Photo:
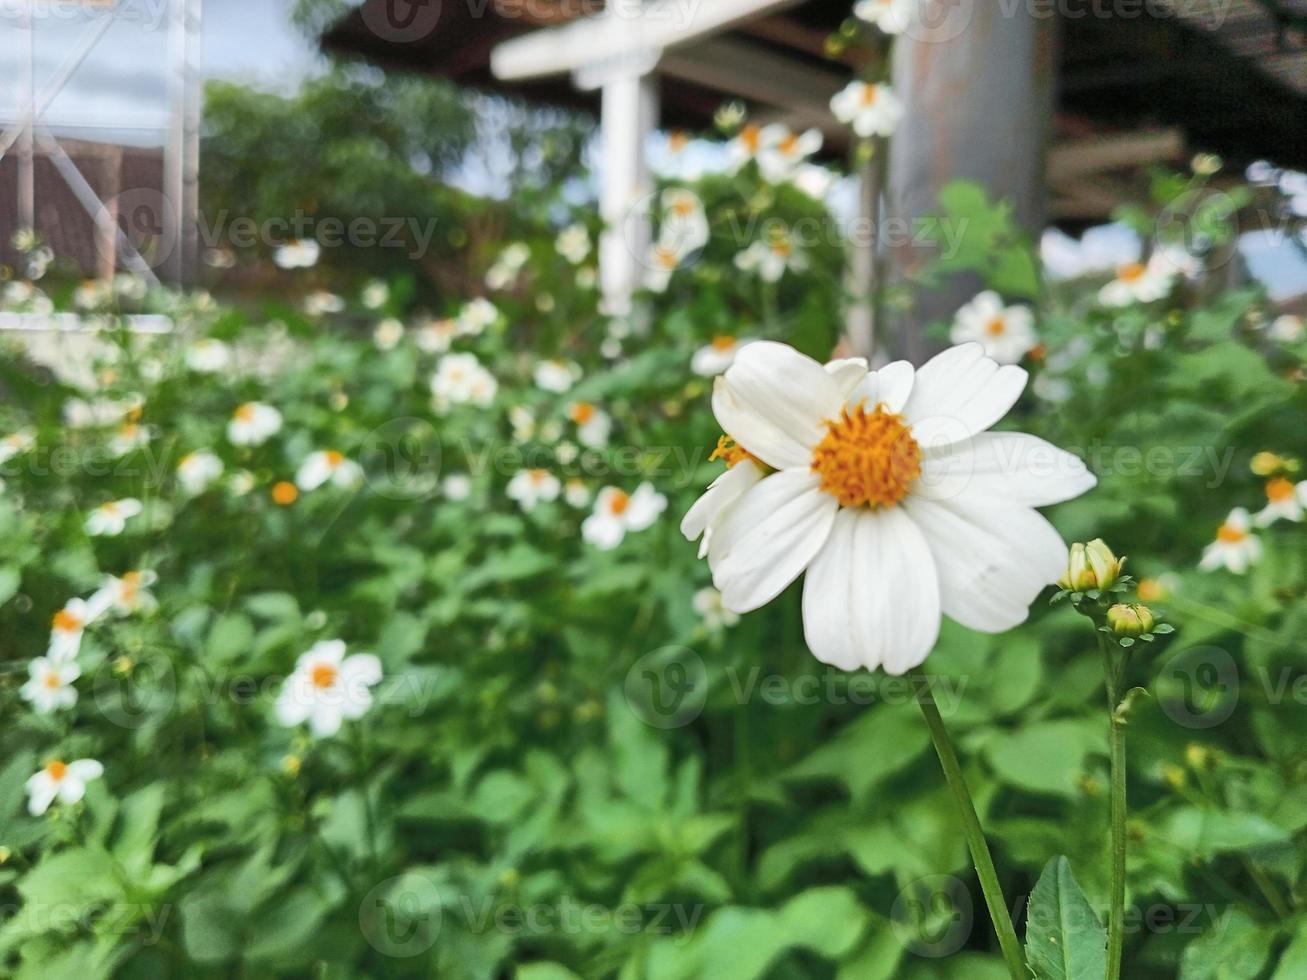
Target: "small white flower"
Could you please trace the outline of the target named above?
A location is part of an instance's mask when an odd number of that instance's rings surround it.
[[[676,253],[678,257],[694,252],[706,244],[710,234],[709,222],[700,198],[692,191],[686,188],[669,188],[661,194],[662,218],[659,231],[659,243]]]
[[[509,482],[506,491],[508,497],[516,501],[524,512],[532,512],[539,502],[552,502],[559,496],[561,485],[557,477],[544,468],[520,469]]]
[[[371,280],[365,286],[362,292],[361,301],[364,307],[370,310],[378,310],[388,302],[390,294],[389,288],[385,282],[378,280]]]
[[[437,409],[442,410],[449,405],[470,403],[482,407],[487,407],[493,402],[497,389],[497,381],[480,363],[476,356],[470,353],[450,353],[441,358],[430,380],[430,387]]]
[[[646,289],[658,293],[665,292],[670,282],[671,276],[680,266],[684,253],[678,245],[659,241],[650,246],[643,283]]]
[[[260,446],[281,430],[283,420],[281,413],[273,407],[259,402],[247,402],[237,408],[227,426],[227,438],[235,446]]]
[[[858,0],[853,9],[854,16],[876,27],[885,34],[894,35],[902,33],[918,16],[921,0]]]
[[[71,598],[52,618],[52,627],[47,653],[47,657],[54,663],[66,663],[75,659],[79,651],[84,630],[96,620],[104,612],[104,606],[95,604],[79,598]]]
[[[72,661],[59,662],[43,657],[32,659],[29,665],[30,678],[20,689],[20,696],[31,703],[36,713],[44,715],[74,706],[78,698],[78,691],[71,685],[80,675],[80,668]]]
[[[487,328],[496,323],[499,317],[499,312],[493,303],[482,297],[478,297],[464,304],[457,318],[458,333],[467,336],[478,336]]]
[[[472,482],[469,476],[465,474],[451,474],[443,480],[441,488],[446,498],[452,501],[459,502],[467,500],[471,493],[472,487]]]
[[[591,247],[591,242],[589,234],[585,226],[578,223],[570,225],[559,233],[555,241],[555,248],[559,255],[573,265],[580,265],[590,253]]]
[[[317,264],[321,250],[319,244],[314,240],[293,240],[283,245],[277,247],[274,251],[274,264],[283,269],[309,268]]]
[[[618,546],[628,532],[639,531],[650,527],[667,506],[667,500],[648,483],[641,483],[631,495],[616,487],[608,486],[601,490],[596,499],[594,511],[583,521],[581,529],[584,540],[602,550],[610,550]]]
[[[738,133],[727,145],[727,171],[732,174],[736,173],[751,161],[756,159],[761,148],[761,127],[755,124],[750,123],[743,126]]]
[[[253,473],[244,469],[233,472],[228,482],[228,490],[233,497],[243,497],[253,490],[256,484],[256,479]]]
[[[333,449],[312,452],[305,458],[296,475],[296,483],[300,489],[307,492],[317,489],[328,482],[340,489],[353,489],[363,481],[363,470],[359,464],[345,457],[343,453]]]
[[[81,311],[94,311],[108,306],[113,298],[113,290],[112,283],[104,280],[86,280],[75,289],[73,296],[73,303]]]
[[[1033,325],[1033,315],[1029,307],[1021,305],[1005,307],[999,295],[992,291],[983,291],[957,311],[949,339],[955,344],[974,342],[980,343],[986,355],[1001,364],[1015,364],[1039,343]]]
[[[729,335],[718,335],[708,344],[696,350],[691,359],[691,371],[702,377],[713,377],[722,373],[732,364],[738,351],[751,341],[747,338],[739,338]]]
[[[530,257],[529,247],[524,243],[517,242],[507,245],[496,261],[486,273],[485,280],[487,287],[493,290],[504,290],[514,285],[522,269]]]
[[[1216,539],[1205,547],[1199,565],[1200,570],[1209,571],[1224,568],[1237,574],[1243,574],[1252,565],[1260,560],[1262,553],[1261,541],[1251,531],[1251,522],[1247,509],[1240,507],[1231,510],[1225,521],[1218,529]]]
[[[31,450],[35,444],[35,433],[30,429],[21,429],[0,439],[0,464],[5,463],[17,456]]]
[[[1307,480],[1295,484],[1283,477],[1277,477],[1268,481],[1265,488],[1268,503],[1266,507],[1255,515],[1254,522],[1258,527],[1265,527],[1280,519],[1298,522],[1303,520],[1304,510],[1307,506]]]
[[[1170,292],[1178,271],[1161,255],[1154,255],[1147,264],[1139,262],[1131,262],[1117,267],[1115,278],[1100,289],[1098,296],[1100,303],[1109,307],[1121,307],[1136,303],[1149,303],[1165,298]]]
[[[324,290],[316,290],[306,295],[303,301],[303,309],[309,315],[315,317],[342,312],[345,308],[345,301],[339,296]]]
[[[422,352],[429,354],[436,354],[448,351],[453,340],[458,334],[458,322],[451,318],[437,320],[428,320],[415,329],[414,334],[415,343]]]
[[[186,351],[186,363],[189,369],[198,373],[211,374],[226,371],[231,361],[231,351],[227,344],[221,341],[209,338],[202,338],[191,344]]]
[[[382,351],[389,351],[397,347],[404,335],[404,326],[397,318],[387,318],[380,321],[373,330],[373,340],[376,347]]]
[[[598,283],[597,269],[593,266],[586,266],[576,271],[574,279],[575,284],[579,289],[588,291],[594,289]]]
[[[723,606],[721,593],[711,586],[697,590],[692,599],[693,607],[702,619],[705,626],[709,631],[715,632],[737,624],[740,616]]]
[[[120,458],[138,449],[143,448],[149,444],[150,436],[148,428],[134,422],[127,422],[119,427],[109,441],[107,447],[111,455],[116,458]]]
[[[535,416],[529,408],[521,405],[516,405],[509,408],[508,416],[513,432],[513,437],[515,441],[520,443],[528,441],[534,437],[537,428]]]
[[[584,445],[590,448],[601,448],[607,445],[612,423],[609,415],[591,403],[582,401],[573,403],[568,407],[568,417],[577,425],[577,439]]]
[[[584,481],[578,478],[572,478],[566,481],[563,491],[563,498],[567,504],[575,509],[583,509],[590,505],[591,493]]]
[[[810,129],[800,134],[792,131],[786,125],[777,123],[765,126],[760,133],[760,145],[757,156],[760,171],[765,179],[773,184],[793,180],[803,162],[820,150],[823,142],[821,134],[817,129]]]
[[[63,804],[70,805],[79,802],[84,796],[87,782],[100,778],[103,774],[103,767],[100,762],[90,759],[81,759],[66,763],[60,760],[53,760],[29,778],[25,785],[29,796],[28,811],[33,816],[41,816],[57,798]]]
[[[118,424],[125,420],[134,420],[138,415],[144,403],[140,396],[131,396],[121,400],[102,399],[92,402],[74,398],[64,403],[63,412],[65,424],[71,429],[101,428]]]
[[[765,282],[778,282],[787,271],[802,272],[808,267],[807,257],[796,247],[788,235],[779,231],[754,242],[744,250],[736,254],[734,261],[736,266],[743,271],[754,271]]]
[[[367,652],[345,657],[346,645],[342,640],[320,641],[299,657],[294,671],[284,684],[276,702],[276,713],[281,724],[291,728],[306,721],[314,735],[324,738],[336,734],[345,719],[354,720],[363,716],[373,703],[371,689],[382,679],[382,667],[377,657]]]
[[[851,126],[856,134],[862,137],[869,137],[875,135],[887,136],[893,133],[903,114],[903,107],[889,84],[871,83],[854,80],[831,99],[830,106],[832,112],[840,122]]]
[[[1266,330],[1266,335],[1271,339],[1281,343],[1296,343],[1304,337],[1304,322],[1301,316],[1285,314],[1277,317]]]
[[[125,572],[122,576],[106,575],[101,588],[89,599],[89,605],[94,609],[112,609],[119,617],[139,613],[147,615],[157,609],[157,600],[148,588],[158,580],[154,570],[143,569]]]
[[[569,390],[581,374],[580,368],[573,363],[560,360],[542,360],[536,366],[533,373],[533,379],[536,386],[545,391],[560,394]]]
[[[141,513],[143,504],[135,498],[124,498],[119,500],[107,502],[93,509],[86,519],[85,528],[87,534],[93,536],[117,536],[124,531],[127,520]]]
[[[189,496],[197,496],[203,493],[220,478],[224,470],[224,466],[220,458],[209,450],[197,450],[184,456],[179,463],[176,470],[179,483],[184,493]]]

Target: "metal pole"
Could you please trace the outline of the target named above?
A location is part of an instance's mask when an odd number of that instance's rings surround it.
[[[23,62],[22,118],[19,142],[17,188],[17,215],[19,228],[32,229],[35,225],[34,135],[35,121],[35,48],[32,0],[27,0],[23,7],[21,29],[23,41]]]

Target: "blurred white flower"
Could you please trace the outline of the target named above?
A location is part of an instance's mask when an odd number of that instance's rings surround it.
[[[487,271],[485,279],[487,287],[493,290],[504,290],[514,285],[522,269],[531,256],[528,246],[521,242],[514,242],[505,247],[496,261]]]
[[[672,275],[679,267],[684,254],[679,247],[659,241],[650,246],[646,262],[646,269],[643,281],[644,287],[652,292],[661,293],[667,289]]]
[[[721,594],[717,589],[710,586],[695,591],[692,602],[694,610],[698,613],[707,629],[714,632],[736,625],[739,621],[739,615],[724,607]]]
[[[487,407],[493,402],[497,389],[497,381],[480,363],[473,353],[451,353],[442,357],[430,380],[430,387],[437,409],[442,410],[450,405],[470,403],[482,407]]]
[[[117,536],[125,530],[126,521],[142,512],[142,503],[134,498],[124,498],[119,500],[107,502],[92,510],[85,521],[86,534],[93,536]]]
[[[35,433],[30,429],[22,429],[0,438],[0,464],[4,464],[15,457],[31,450],[35,444]]]
[[[1147,264],[1135,261],[1118,266],[1115,278],[1100,289],[1098,297],[1101,304],[1111,307],[1123,307],[1136,302],[1147,303],[1165,298],[1170,292],[1176,276],[1176,270],[1168,261],[1155,254]]]
[[[458,332],[458,322],[451,318],[436,320],[427,320],[414,330],[414,340],[419,349],[425,353],[432,354],[443,353],[447,351]]]
[[[397,347],[404,335],[405,331],[403,324],[396,318],[386,318],[377,323],[373,332],[373,343],[380,351],[389,351]]]
[[[106,575],[100,588],[89,601],[91,607],[96,609],[113,610],[118,616],[126,616],[138,613],[148,615],[157,608],[157,601],[149,589],[157,580],[157,575],[153,570],[143,569],[125,572],[120,576]]]
[[[882,83],[870,83],[854,80],[831,99],[830,106],[832,112],[840,122],[851,126],[857,135],[865,138],[875,135],[887,136],[893,133],[903,115],[903,107],[890,85]]]
[[[342,640],[318,641],[298,659],[294,671],[284,684],[276,702],[275,711],[281,724],[290,728],[307,721],[314,736],[328,737],[337,733],[346,719],[355,720],[363,716],[373,704],[371,689],[382,679],[382,667],[377,657],[369,653],[360,653],[345,657],[346,645]]]
[[[302,491],[311,491],[329,482],[338,489],[353,489],[362,483],[364,475],[361,465],[347,458],[339,451],[333,449],[312,452],[305,459],[298,470],[295,482]]]
[[[1280,343],[1296,343],[1304,337],[1304,322],[1301,316],[1285,314],[1275,318],[1266,330],[1266,335],[1271,339]]]
[[[761,127],[755,124],[750,123],[743,126],[737,134],[727,145],[727,171],[732,174],[737,172],[751,161],[755,160],[761,147]]]
[[[580,368],[573,363],[555,359],[539,361],[534,370],[533,377],[535,385],[542,390],[560,394],[566,392],[580,376]]]
[[[532,512],[539,502],[552,502],[558,498],[561,488],[559,479],[546,469],[538,468],[519,470],[510,480],[506,489],[507,496],[518,503],[524,512]]]
[[[19,689],[20,696],[32,704],[34,710],[39,714],[46,715],[61,709],[71,708],[78,700],[78,691],[71,685],[81,674],[78,664],[71,662],[56,662],[43,656],[32,660],[29,665],[29,680]]]
[[[796,247],[787,233],[775,229],[767,238],[755,241],[735,256],[734,263],[741,271],[756,272],[763,281],[773,283],[779,281],[787,271],[800,272],[808,268],[807,256]]]
[[[25,788],[29,796],[28,811],[33,816],[41,816],[57,798],[63,804],[70,805],[79,802],[84,796],[87,782],[100,778],[103,773],[103,766],[97,761],[90,759],[81,759],[66,763],[60,760],[53,760],[27,780]]]
[[[723,373],[733,362],[738,351],[751,342],[751,338],[740,338],[729,335],[715,336],[712,341],[696,350],[691,359],[691,371],[702,377],[712,377]]]
[[[209,338],[202,338],[197,340],[188,347],[185,358],[188,368],[198,373],[210,374],[224,372],[231,363],[231,350],[224,342]]]
[[[1250,566],[1258,562],[1263,554],[1260,538],[1251,533],[1251,521],[1248,511],[1240,506],[1232,509],[1224,522],[1218,529],[1215,540],[1205,547],[1199,565],[1200,570],[1209,571],[1224,568],[1237,574],[1244,574]]]
[[[108,306],[113,298],[113,287],[111,282],[104,280],[93,279],[84,281],[74,290],[73,303],[79,310],[88,311],[98,310]]]
[[[1280,519],[1296,522],[1302,521],[1307,503],[1307,481],[1302,481],[1296,484],[1284,477],[1274,477],[1267,482],[1265,488],[1268,503],[1266,507],[1254,516],[1253,521],[1259,527],[1264,527]]]
[[[120,458],[148,445],[150,441],[150,436],[148,428],[135,422],[127,422],[120,426],[109,440],[107,447],[110,454],[116,458]]]
[[[1005,307],[1001,298],[995,291],[983,291],[956,312],[949,339],[955,344],[974,342],[980,343],[986,355],[1001,364],[1016,364],[1039,343],[1033,325],[1033,315],[1029,307],[1022,305]]]
[[[567,409],[568,416],[577,427],[577,439],[584,445],[590,448],[602,448],[607,444],[611,429],[611,419],[606,413],[589,402],[580,401],[571,404]]]
[[[280,412],[272,406],[258,402],[248,402],[239,406],[235,411],[227,426],[227,438],[235,446],[259,446],[278,433],[282,427],[283,420]]]
[[[563,491],[563,498],[568,505],[576,509],[585,509],[591,502],[591,493],[584,481],[579,478],[572,478],[566,481]]]
[[[577,223],[564,228],[557,236],[555,240],[555,248],[559,255],[573,265],[580,265],[590,253],[591,247],[590,235],[584,225]]]
[[[370,310],[378,310],[388,302],[390,295],[389,287],[384,281],[374,279],[369,281],[364,288],[361,295],[362,306]]]
[[[451,501],[460,502],[468,499],[472,489],[472,482],[469,476],[465,474],[451,474],[444,479],[441,486],[444,496]]]
[[[228,490],[233,497],[243,497],[253,490],[256,484],[256,479],[253,473],[244,469],[233,472],[228,482]]]
[[[458,333],[468,336],[478,336],[487,328],[496,323],[499,317],[499,311],[495,305],[483,297],[478,297],[464,304],[457,318]]]
[[[604,487],[597,495],[594,511],[583,522],[581,528],[583,539],[601,550],[610,550],[618,546],[628,532],[636,532],[650,527],[667,506],[667,500],[648,483],[641,483],[631,495],[614,486]]]
[[[858,0],[853,9],[854,16],[875,26],[884,33],[894,35],[902,33],[914,20],[918,14],[921,0]]]
[[[526,442],[534,437],[536,430],[536,419],[531,410],[525,406],[515,405],[508,410],[508,416],[513,432],[513,437],[516,442]]]
[[[342,312],[345,308],[345,302],[341,297],[325,290],[314,290],[304,297],[303,308],[308,315],[316,317]]]
[[[143,399],[139,396],[132,396],[121,400],[101,399],[91,403],[75,397],[64,402],[63,413],[65,424],[71,429],[100,428],[117,424],[125,420],[134,420],[138,416],[143,405]]]
[[[209,450],[199,450],[186,454],[180,461],[176,470],[179,483],[184,493],[190,496],[196,496],[205,492],[223,474],[224,466],[220,458]]]
[[[793,179],[801,165],[821,149],[823,142],[821,133],[814,128],[797,134],[783,124],[776,123],[765,126],[760,133],[760,145],[757,156],[760,171],[765,179],[772,183],[781,183]]]
[[[293,240],[283,245],[277,247],[274,251],[273,258],[276,265],[283,269],[309,268],[317,264],[320,257],[321,249],[319,245],[315,240]]]
[[[708,242],[710,233],[709,222],[700,198],[688,188],[674,187],[663,191],[660,200],[662,212],[658,241],[661,246],[675,253],[678,262],[681,257],[697,250]]]
[[[81,598],[71,598],[52,617],[50,638],[46,656],[55,663],[64,663],[75,659],[79,651],[84,630],[96,620],[104,611],[104,605],[95,605]]]

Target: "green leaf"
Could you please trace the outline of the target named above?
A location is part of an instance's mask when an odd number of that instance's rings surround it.
[[[514,980],[580,980],[579,976],[560,964],[549,962],[539,962],[520,965],[514,975]]]
[[[1253,980],[1260,975],[1270,957],[1275,929],[1257,924],[1245,911],[1236,908],[1229,911],[1228,915],[1218,917],[1208,931],[1185,947],[1180,962],[1179,980]]]
[[[1057,856],[1045,868],[1029,900],[1026,950],[1029,965],[1037,980],[1098,980],[1106,975],[1106,932],[1073,876],[1069,861],[1063,856]]]
[[[1209,858],[1219,853],[1245,850],[1263,845],[1283,843],[1290,838],[1286,831],[1258,814],[1243,812],[1233,812],[1187,806],[1175,811],[1158,830],[1159,836],[1167,841],[1169,846],[1179,848],[1201,858]]]
[[[1078,781],[1085,769],[1085,759],[1092,753],[1106,753],[1105,724],[1086,719],[1049,721],[1027,724],[1015,731],[996,734],[985,746],[986,756],[996,773],[1004,782],[1034,792],[1074,796],[1078,791]]]
[[[21,582],[21,574],[19,569],[11,565],[0,566],[0,605],[2,605],[15,595]]]
[[[214,663],[223,664],[236,661],[249,653],[254,641],[254,627],[248,618],[240,614],[231,614],[219,618],[214,624],[210,631],[207,642],[206,655]]]

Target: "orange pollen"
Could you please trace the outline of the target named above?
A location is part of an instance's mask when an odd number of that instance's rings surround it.
[[[543,484],[547,479],[549,474],[548,471],[542,468],[529,470],[531,483],[538,485]]]
[[[662,246],[655,248],[655,261],[662,269],[672,270],[677,267],[679,260],[677,253],[674,249]]]
[[[1118,272],[1118,277],[1121,281],[1128,282],[1134,282],[1140,279],[1144,274],[1147,268],[1141,263],[1135,262],[1121,266]]]
[[[45,674],[43,681],[43,686],[50,690],[58,690],[62,685],[61,679],[59,675],[54,673]]]
[[[863,87],[861,93],[860,100],[863,107],[869,107],[876,101],[877,95],[877,86],[873,84],[868,84]]]
[[[786,258],[790,256],[792,249],[791,244],[787,241],[778,239],[770,243],[770,249],[775,255]]]
[[[594,416],[596,410],[592,404],[585,402],[579,402],[572,405],[569,411],[570,417],[576,424],[583,425],[589,422]]]
[[[1248,536],[1246,531],[1232,526],[1228,524],[1224,524],[1218,529],[1217,536],[1219,541],[1231,544],[1241,542]]]
[[[61,609],[53,616],[53,627],[56,631],[63,632],[75,632],[82,629],[84,624],[80,617],[66,609]]]
[[[1290,480],[1282,477],[1278,477],[1269,481],[1266,485],[1266,495],[1269,502],[1278,503],[1290,500],[1294,495],[1294,486]]]
[[[629,505],[630,499],[629,495],[623,491],[620,490],[613,494],[609,502],[609,508],[612,514],[616,516],[622,515],[627,509]]]
[[[287,481],[280,481],[273,486],[271,492],[272,501],[280,506],[288,506],[294,503],[297,499],[299,494],[298,490],[294,484]]]
[[[887,412],[880,403],[869,413],[861,403],[851,411],[846,407],[838,420],[826,420],[827,434],[813,451],[812,470],[821,476],[820,489],[834,496],[842,506],[892,506],[902,500],[921,473],[921,450],[899,415]]]
[[[742,446],[738,445],[732,438],[726,435],[721,435],[715,448],[709,457],[709,462],[722,459],[729,469],[744,460],[751,460],[761,465],[761,461]]]
[[[139,572],[131,571],[127,571],[121,578],[123,597],[129,601],[135,599],[139,591],[141,584],[141,576]]]
[[[673,152],[679,152],[687,146],[690,138],[686,132],[677,130],[670,134],[669,139],[669,146]]]
[[[741,142],[750,153],[756,153],[760,144],[760,129],[757,125],[749,124],[742,129],[739,135]]]
[[[777,148],[783,153],[787,155],[791,155],[797,152],[799,147],[799,142],[798,138],[795,134],[791,133],[781,140]]]
[[[56,782],[63,780],[67,772],[68,767],[67,764],[60,760],[52,760],[46,765],[45,770],[48,775]]]
[[[694,213],[695,209],[695,205],[693,200],[688,198],[680,198],[675,203],[672,209],[675,214],[681,217],[687,217]]]
[[[108,515],[115,515],[118,511],[118,506],[116,502],[110,501],[101,505],[99,509],[104,513]]]
[[[252,403],[246,403],[238,407],[234,413],[234,417],[241,422],[248,423],[254,420],[256,411]]]
[[[326,462],[330,468],[335,469],[339,467],[344,460],[344,454],[336,450],[329,450],[324,453]]]
[[[731,350],[736,345],[736,338],[731,335],[719,335],[712,338],[711,345],[715,350],[723,352]]]
[[[332,687],[336,682],[338,675],[338,670],[333,664],[321,663],[314,666],[310,672],[310,679],[313,686],[319,689],[327,689]]]
[[[1006,330],[1006,325],[1004,320],[1000,317],[996,317],[989,321],[985,328],[988,335],[995,337],[1002,336]]]

